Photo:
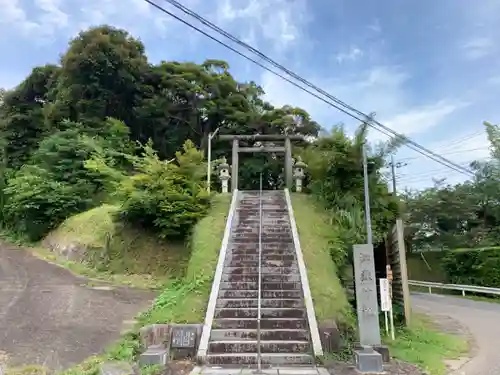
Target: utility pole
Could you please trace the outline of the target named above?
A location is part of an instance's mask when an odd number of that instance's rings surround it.
[[[210,195],[211,174],[212,170],[211,165],[211,142],[218,132],[220,128],[219,126],[213,133],[211,131],[208,135],[207,160],[207,191]]]
[[[408,163],[401,162],[397,162],[397,164],[394,160],[394,156],[392,154],[391,156],[391,161],[389,165],[391,166],[392,180],[392,185],[393,195],[395,196],[397,195],[396,180],[396,171],[395,173],[396,168],[400,168],[408,165]]]
[[[365,209],[365,214],[367,234],[367,243],[372,245],[372,237],[371,216],[370,199],[369,192],[368,169],[367,157],[366,152],[366,146],[364,143],[362,150],[363,161],[364,181],[364,187]]]

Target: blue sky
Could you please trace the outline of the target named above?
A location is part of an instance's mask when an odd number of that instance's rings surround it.
[[[498,97],[500,86],[500,45],[496,42],[500,36],[500,2],[496,0],[483,0],[473,3],[468,0],[386,0],[374,2],[357,0],[183,0],[184,4],[334,95],[366,113],[376,112],[378,120],[456,162],[464,165],[471,160],[488,156],[487,143],[482,124],[485,119],[498,124],[500,116]],[[240,80],[252,79],[263,86],[271,103],[302,106],[325,128],[343,121],[352,130],[356,122],[294,87],[164,15],[141,0],[0,0],[0,47],[3,52],[0,62],[0,87],[11,88],[22,80],[34,66],[57,61],[70,39],[82,28],[105,23],[125,28],[145,43],[151,62],[171,59],[201,61],[207,58],[223,59],[229,62],[233,73]],[[433,183],[431,179],[447,177],[449,182],[460,181],[463,176],[404,147],[395,156],[409,165],[398,170],[399,185],[419,188]],[[385,140],[385,136],[373,130],[370,137],[374,140]],[[158,4],[168,7],[163,0],[156,0]]]

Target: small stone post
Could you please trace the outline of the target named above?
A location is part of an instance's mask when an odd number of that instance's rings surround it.
[[[228,181],[231,177],[229,173],[229,166],[225,157],[224,158],[223,156],[222,163],[218,165],[219,175],[220,181],[221,179],[222,189],[222,193],[228,193]]]
[[[302,160],[300,156],[297,159],[297,161],[294,165],[294,173],[293,175],[295,179],[296,185],[296,192],[301,192],[302,190],[302,186],[303,180],[305,177],[305,168],[307,168],[307,166]]]

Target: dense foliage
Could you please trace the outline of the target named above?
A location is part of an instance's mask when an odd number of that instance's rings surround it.
[[[205,214],[210,199],[205,193],[206,165],[204,160],[209,134],[219,128],[219,134],[301,134],[312,141],[294,143],[294,155],[301,154],[310,167],[306,190],[318,197],[331,212],[332,224],[343,234],[344,252],[337,261],[343,263],[350,244],[364,239],[361,148],[366,141],[366,125],[361,126],[353,141],[339,127],[326,136],[318,136],[321,128],[304,109],[288,106],[276,107],[265,101],[263,89],[253,82],[239,82],[231,74],[227,62],[210,59],[202,63],[167,61],[156,64],[149,63],[143,45],[125,31],[106,26],[85,30],[71,41],[59,63],[35,68],[27,78],[13,89],[2,93],[0,108],[0,137],[3,147],[0,202],[4,226],[35,239],[40,238],[70,215],[106,202],[120,205],[120,218],[153,230],[163,237],[185,236],[196,221]],[[370,181],[375,237],[381,240],[398,208],[380,175],[388,149],[386,144],[382,149],[370,150]],[[261,172],[265,189],[281,188],[284,182],[282,154],[240,154],[240,189],[257,189]],[[213,158],[227,157],[231,164],[231,144],[214,138],[212,142]],[[258,146],[257,142],[249,141],[242,146]],[[211,180],[217,185],[218,180],[215,174]]]
[[[339,267],[344,267],[349,259],[350,250],[354,244],[366,242],[366,222],[364,214],[364,182],[362,156],[364,146],[368,155],[368,164],[370,195],[370,202],[372,210],[372,226],[374,243],[383,243],[389,229],[393,226],[399,210],[399,204],[388,191],[387,184],[382,175],[381,170],[386,164],[386,156],[392,152],[399,144],[393,141],[370,148],[367,144],[368,124],[362,124],[352,139],[347,136],[342,127],[334,127],[330,133],[320,138],[301,151],[302,159],[308,164],[309,179],[307,187],[309,191],[321,200],[325,207],[330,211],[332,231],[336,231],[342,240],[342,249],[338,248],[337,243],[331,252],[333,257]]]
[[[451,283],[466,285],[473,285],[493,287],[500,287],[500,248],[487,248],[487,249],[452,251],[447,251],[443,259],[442,269],[446,272],[447,278]]]
[[[456,185],[447,184],[445,180],[436,182],[434,187],[418,192],[407,191],[405,195],[407,230],[406,236],[410,251],[446,251],[442,266],[449,281],[458,283],[500,287],[499,256],[498,245],[500,241],[500,188],[498,181],[500,174],[500,127],[486,122],[484,126],[490,143],[490,159],[472,162],[470,166],[475,175],[467,181]]]
[[[485,122],[485,127],[490,142],[491,158],[486,161],[474,161],[470,166],[475,175],[466,182],[454,185],[447,184],[446,181],[437,181],[434,187],[421,191],[408,191],[404,196],[406,207],[408,227],[407,236],[412,250],[417,251],[497,246],[500,240],[500,188],[497,180],[500,175],[500,127]]]
[[[132,163],[134,174],[126,174],[117,169],[100,153],[96,153],[86,164],[88,169],[107,176],[111,188],[110,193],[116,197],[121,203],[119,211],[121,218],[139,227],[156,229],[161,237],[166,238],[184,237],[188,234],[192,226],[205,215],[209,205],[209,197],[205,183],[206,169],[202,153],[196,149],[192,141],[186,141],[181,152],[176,153],[176,162],[161,160],[149,144],[144,147],[142,155],[138,156],[130,155],[124,155]]]

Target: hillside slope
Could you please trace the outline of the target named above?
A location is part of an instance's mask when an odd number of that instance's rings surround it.
[[[214,270],[223,234],[227,212],[229,208],[230,196],[215,196],[212,202],[212,206],[207,216],[196,225],[190,239],[185,242],[171,242],[161,239],[155,234],[120,222],[115,216],[118,207],[111,205],[103,205],[69,218],[47,236],[42,242],[43,247],[50,250],[52,256],[60,263],[81,264],[97,272],[113,275],[125,275],[130,278],[137,276],[158,280],[160,285],[173,278],[182,278],[187,274],[191,275],[208,274]]]
[[[308,277],[316,315],[318,322],[327,321],[332,321],[348,326],[352,326],[354,322],[353,314],[345,292],[341,284],[336,266],[329,252],[336,251],[336,246],[340,241],[332,227],[328,222],[328,217],[314,199],[304,194],[295,193],[291,195],[293,209],[304,259],[308,273]]]

